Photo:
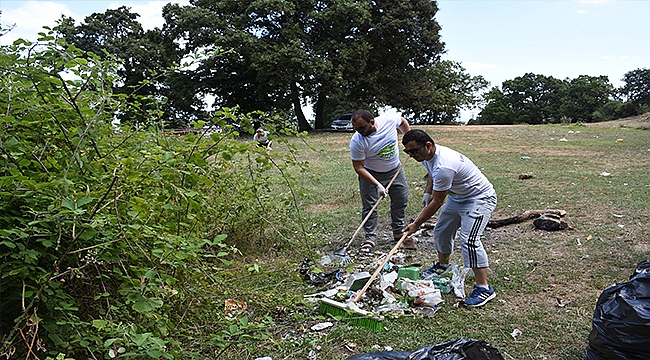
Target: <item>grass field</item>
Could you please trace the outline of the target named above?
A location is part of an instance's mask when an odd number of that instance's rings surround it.
[[[499,201],[492,220],[518,215],[527,210],[564,209],[570,230],[547,232],[535,229],[531,221],[486,230],[484,243],[490,257],[490,281],[498,297],[481,309],[455,308],[453,295],[445,296],[445,303],[432,319],[409,315],[385,320],[386,330],[378,333],[338,322],[324,331],[310,331],[310,325],[327,320],[317,315],[315,306],[301,296],[322,290],[302,281],[297,270],[305,256],[317,260],[323,253],[336,251],[344,245],[361,221],[357,181],[349,156],[349,133],[312,133],[306,141],[294,140],[300,151],[300,160],[309,162],[310,174],[318,174],[319,184],[312,181],[304,174],[294,174],[300,182],[300,208],[308,230],[307,236],[298,236],[282,246],[272,246],[262,253],[247,253],[242,265],[256,260],[260,265],[260,271],[250,271],[243,281],[233,284],[235,294],[259,314],[269,314],[274,320],[273,339],[247,351],[228,354],[229,359],[269,356],[275,359],[344,359],[355,354],[389,349],[406,351],[464,337],[484,340],[500,350],[505,359],[583,359],[597,297],[609,285],[627,280],[638,262],[650,258],[650,235],[647,224],[650,217],[650,132],[616,125],[597,125],[492,126],[416,126],[427,131],[437,143],[458,150],[473,160],[495,186]],[[425,171],[422,165],[412,160],[405,167],[411,195],[406,217],[412,219],[419,214]],[[408,253],[407,258],[428,267],[436,256],[429,240],[422,240],[418,251]],[[390,236],[388,202],[379,205],[381,235]],[[391,243],[378,245],[377,253],[390,249]],[[532,179],[519,180],[521,173],[533,173]],[[461,261],[457,252],[451,260]],[[359,246],[361,235],[351,249]],[[470,277],[466,290],[474,282]],[[511,336],[516,329],[521,335]],[[283,151],[280,145],[274,151]]]

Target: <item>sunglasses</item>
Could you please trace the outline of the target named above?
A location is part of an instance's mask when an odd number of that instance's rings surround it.
[[[404,152],[410,155],[412,155],[418,152],[420,149],[426,145],[426,144],[427,143],[423,144],[418,147],[411,149],[404,149]]]

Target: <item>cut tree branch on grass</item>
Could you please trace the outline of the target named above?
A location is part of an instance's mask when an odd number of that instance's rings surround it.
[[[541,216],[550,214],[562,217],[566,215],[566,211],[557,209],[548,209],[546,210],[530,210],[526,211],[520,215],[504,219],[498,220],[491,220],[488,222],[487,227],[492,228],[496,228],[517,223],[523,222],[527,220],[537,218]]]

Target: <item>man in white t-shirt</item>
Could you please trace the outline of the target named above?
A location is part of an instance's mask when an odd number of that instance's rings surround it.
[[[269,132],[265,130],[262,128],[258,128],[255,133],[252,140],[256,141],[258,146],[260,147],[264,147],[269,151],[273,149],[271,147],[272,141],[268,139]]]
[[[439,260],[431,269],[423,271],[423,277],[438,271],[444,271],[449,264],[455,238],[458,231],[465,268],[472,268],[476,276],[476,284],[470,296],[464,300],[464,305],[472,307],[481,307],[496,296],[494,289],[488,284],[488,257],[481,241],[481,236],[497,203],[497,198],[493,186],[472,161],[463,155],[449,148],[435,144],[429,135],[421,130],[412,130],[405,134],[402,140],[406,153],[425,166],[429,175],[422,203],[424,208],[415,220],[403,230],[411,235],[444,204],[434,228],[434,238]]]
[[[410,130],[408,122],[400,116],[384,116],[375,118],[371,112],[362,109],[354,112],[351,119],[352,125],[356,132],[350,140],[350,153],[354,170],[358,174],[360,193],[362,201],[362,219],[366,217],[377,201],[386,196],[390,196],[391,224],[394,239],[399,240],[403,234],[405,213],[408,201],[408,187],[399,157],[397,128],[404,134]],[[371,252],[377,241],[377,214],[376,209],[364,225],[365,240],[361,247],[360,252]],[[401,171],[387,192],[386,188],[397,171]]]

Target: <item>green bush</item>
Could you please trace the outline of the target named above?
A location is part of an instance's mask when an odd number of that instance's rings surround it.
[[[174,358],[184,352],[179,327],[183,327],[188,300],[203,295],[203,287],[227,282],[216,274],[241,247],[278,245],[264,229],[296,215],[298,189],[284,170],[293,166],[307,166],[296,161],[294,147],[284,154],[268,154],[237,138],[236,133],[227,131],[226,123],[250,120],[232,109],[222,109],[212,118],[226,130],[209,136],[200,131],[179,135],[154,129],[136,130],[112,124],[116,114],[124,110],[125,98],[111,93],[119,62],[82,52],[44,33],[38,44],[21,40],[0,50],[1,85],[0,101],[2,134],[0,140],[0,299],[2,343],[0,354],[16,359],[31,353],[55,357],[102,358],[125,356]],[[218,316],[212,319],[213,346],[224,347],[235,338],[242,347],[265,336],[266,322],[253,323],[245,315],[234,318]],[[155,119],[159,114],[152,99],[143,98],[140,116]],[[299,231],[286,223],[283,232]],[[274,192],[279,187],[289,187],[290,191]]]

